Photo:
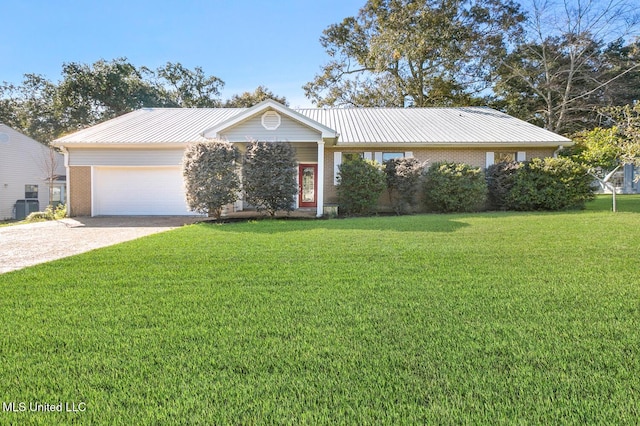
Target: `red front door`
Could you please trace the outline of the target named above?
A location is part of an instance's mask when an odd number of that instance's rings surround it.
[[[317,207],[317,164],[299,164],[299,207]]]

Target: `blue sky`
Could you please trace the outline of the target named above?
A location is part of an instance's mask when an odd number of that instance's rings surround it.
[[[134,65],[156,68],[168,62],[179,62],[187,68],[201,66],[207,75],[215,75],[225,82],[222,99],[246,91],[252,91],[259,85],[264,85],[276,94],[287,98],[292,107],[311,107],[301,87],[315,76],[329,59],[318,41],[324,29],[348,16],[355,16],[366,0],[180,0],[174,1],[102,0],[0,0],[0,8],[3,17],[0,35],[0,80],[20,84],[25,73],[42,74],[56,83],[61,77],[62,64],[66,62],[92,63],[98,60],[125,57]]]

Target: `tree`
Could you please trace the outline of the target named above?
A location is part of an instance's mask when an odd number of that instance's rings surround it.
[[[468,105],[475,102],[475,97],[489,86],[492,71],[505,51],[507,43],[520,33],[520,23],[525,19],[518,5],[510,0],[369,0],[356,17],[347,17],[341,23],[332,25],[324,31],[320,41],[332,60],[323,67],[323,72],[304,86],[306,96],[319,106],[414,106],[419,107]]]
[[[43,76],[35,74],[25,74],[22,84],[18,86],[5,82],[0,87],[0,121],[41,143],[47,144],[59,134],[62,128],[56,108],[57,87]]]
[[[149,81],[144,69],[139,69],[127,62],[126,58],[119,58],[111,61],[100,60],[90,65],[72,62],[63,64],[62,71],[63,80],[58,85],[57,91],[59,114],[64,121],[64,125],[67,131],[80,129],[113,118],[142,107],[164,106],[163,93]]]
[[[53,205],[54,193],[54,185],[58,176],[56,174],[60,165],[59,159],[60,159],[58,151],[53,146],[49,146],[47,151],[43,154],[39,161],[39,166],[41,170],[45,175],[45,179],[47,183],[49,192],[49,205],[52,207],[58,207]]]
[[[576,144],[565,153],[563,155],[571,158],[587,167],[591,176],[598,182],[603,189],[608,188],[612,194],[612,208],[615,213],[617,211],[616,196],[616,188],[611,182],[612,178],[622,165],[620,159],[622,154],[623,140],[619,134],[619,130],[615,127],[607,129],[597,128],[590,131],[584,131],[576,136]]]
[[[602,79],[608,83],[602,87],[600,96],[602,99],[601,106],[618,106],[631,105],[636,101],[640,99],[640,69],[637,64],[640,64],[640,38],[636,38],[635,40],[626,44],[622,37],[610,43],[604,53],[605,56],[604,61],[605,66]]]
[[[617,211],[615,186],[609,181],[619,169],[626,164],[633,164],[640,167],[640,103],[633,106],[628,105],[603,109],[599,111],[606,117],[608,122],[617,124],[609,128],[598,128],[578,134],[576,138],[576,144],[564,155],[568,156],[589,168],[590,173],[602,186],[611,190],[612,196],[612,211]]]
[[[253,93],[245,92],[239,95],[233,95],[230,99],[225,102],[224,107],[241,108],[249,108],[265,100],[270,99],[274,100],[288,107],[288,103],[285,97],[280,97],[272,93],[270,90],[263,86],[258,86]]]
[[[245,193],[247,202],[256,206],[258,211],[267,211],[268,215],[275,216],[277,211],[284,211],[288,212],[293,211],[298,190],[296,175],[297,166],[295,157],[296,153],[292,145],[286,142],[263,142],[255,141],[248,145],[244,157],[242,175],[243,188]]]
[[[607,111],[609,116],[617,126],[619,128],[622,138],[620,149],[620,162],[627,164],[634,164],[640,167],[640,102],[637,102],[632,105],[627,105],[609,108]]]
[[[183,158],[183,173],[185,184],[186,200],[189,208],[200,213],[206,213],[209,217],[220,218],[223,207],[237,200],[240,189],[240,180],[238,175],[237,164],[239,157],[239,152],[237,148],[229,143],[220,141],[194,143],[186,148]]]
[[[202,68],[197,66],[192,70],[185,68],[179,63],[175,63],[167,62],[165,66],[157,69],[156,74],[160,80],[160,84],[167,90],[169,100],[174,106],[190,108],[195,107],[219,107],[221,103],[219,99],[220,91],[224,84],[222,80],[214,76],[206,76]]]
[[[23,129],[18,124],[18,103],[15,97],[15,93],[16,89],[14,85],[4,81],[0,86],[0,123],[3,123],[23,133]]]
[[[44,77],[36,74],[27,74],[20,86],[5,82],[0,86],[0,120],[38,141],[46,143],[63,134],[93,125],[143,107],[220,107],[219,93],[225,82],[214,76],[206,76],[200,66],[190,70],[177,63],[170,62],[154,71],[144,67],[135,67],[123,57],[109,61],[100,60],[90,65],[72,62],[63,64],[61,81],[53,83]]]
[[[399,214],[410,212],[415,204],[419,181],[423,170],[423,164],[414,158],[396,158],[384,162],[384,170],[386,177],[386,184],[392,206],[395,212]]]
[[[337,191],[339,209],[346,214],[368,214],[372,211],[385,188],[386,177],[383,170],[383,166],[376,162],[359,158],[341,163],[339,169]]]
[[[555,132],[567,134],[597,125],[597,108],[606,105],[617,105],[628,102],[629,92],[640,94],[640,88],[627,85],[640,79],[640,57],[638,53],[638,41],[626,44],[623,40],[633,33],[638,24],[637,3],[631,0],[610,0],[603,2],[575,2],[563,0],[556,4],[550,1],[532,0],[532,9],[527,22],[525,36],[504,59],[497,71],[497,81],[494,88],[496,99],[495,106],[511,114]]]

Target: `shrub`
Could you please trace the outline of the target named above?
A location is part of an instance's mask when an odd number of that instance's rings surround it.
[[[386,180],[383,168],[379,163],[358,158],[341,164],[339,168],[337,191],[339,207],[340,212],[358,215],[371,213],[384,189]]]
[[[410,213],[414,206],[416,201],[416,197],[419,187],[418,187],[423,165],[416,158],[397,158],[389,160],[384,163],[384,171],[386,175],[386,183],[392,207],[397,214]]]
[[[66,217],[66,205],[60,204],[54,209],[52,205],[48,205],[44,211],[40,212],[33,212],[28,215],[25,219],[25,221],[30,223],[37,222],[53,220],[58,220]]]
[[[237,200],[240,187],[240,182],[237,172],[237,161],[239,157],[238,149],[229,143],[221,141],[195,143],[189,146],[185,151],[183,158],[183,173],[185,184],[186,200],[189,208],[200,213],[205,213],[212,217],[219,218],[225,205],[232,203]]]
[[[260,142],[254,141],[248,146],[244,157],[243,176],[243,186],[247,201],[251,204],[255,205],[258,211],[266,211],[272,216],[280,210],[289,212],[293,210],[298,190],[296,175],[297,166],[295,157],[296,153],[291,144],[284,142]]]
[[[585,202],[595,197],[592,185],[593,178],[589,175],[587,167],[575,162],[568,158],[549,158],[541,159],[537,158],[524,164],[516,173],[513,187],[506,198],[508,208],[515,210],[560,210],[574,208],[584,208]]]
[[[470,212],[482,210],[486,202],[487,192],[486,182],[482,170],[465,164],[442,162],[438,162],[431,165],[425,174],[423,189],[425,206],[428,210],[442,212]]]
[[[522,163],[516,162],[501,162],[492,165],[485,170],[485,175],[487,183],[487,208],[494,210],[507,210],[507,198],[515,182],[515,178],[517,170],[522,167]]]
[[[53,213],[49,207],[43,211],[33,212],[28,215],[25,219],[26,222],[30,223],[46,221],[53,220]]]
[[[53,215],[55,220],[64,219],[67,215],[67,208],[66,204],[58,204],[55,209]]]

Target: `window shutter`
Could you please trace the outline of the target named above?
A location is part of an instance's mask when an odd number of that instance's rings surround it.
[[[516,161],[521,162],[527,161],[526,160],[526,152],[517,152]]]
[[[364,152],[363,158],[366,160],[372,160],[372,152]]]
[[[486,166],[487,168],[492,165],[494,164],[494,152],[486,152]]]
[[[380,164],[382,164],[383,160],[382,159],[382,152],[376,152],[375,151],[374,156],[375,161],[379,163]]]
[[[339,166],[341,165],[342,159],[342,153],[340,152],[334,152],[334,185],[337,185],[338,183]]]
[[[405,158],[413,158],[413,152],[408,151],[410,152],[405,152],[404,154]]]

